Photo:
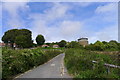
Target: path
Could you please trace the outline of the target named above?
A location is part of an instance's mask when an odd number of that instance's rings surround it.
[[[65,61],[63,61],[65,54],[63,54],[65,53],[61,54],[57,56],[51,60],[44,64],[39,66],[38,67],[27,72],[17,77],[16,76],[16,80],[22,78],[71,78],[71,76],[69,76],[66,69],[63,64],[65,64],[63,62]]]

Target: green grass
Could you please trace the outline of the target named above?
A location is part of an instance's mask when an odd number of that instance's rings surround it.
[[[65,64],[65,65],[67,68],[69,73],[75,77],[76,78],[90,78],[88,79],[93,78],[106,78],[104,79],[111,78],[119,78],[120,80],[119,71],[120,73],[120,69],[115,69],[111,68],[110,70],[112,71],[108,74],[107,73],[107,69],[103,64],[105,63],[119,65],[118,61],[118,57],[117,54],[113,55],[115,54],[109,55],[111,54],[100,54],[93,52],[83,50],[77,49],[68,49],[67,51],[66,49],[65,56],[65,60],[64,58]],[[94,64],[96,63],[92,63],[92,60],[98,61],[98,63]]]
[[[32,68],[42,64],[46,62],[59,54],[63,52],[59,50],[51,50],[53,49],[49,50],[43,50],[39,48],[33,49],[27,49],[15,50],[3,48],[2,53],[3,57],[2,55],[3,58],[2,67],[3,70],[2,71],[3,73],[2,74],[3,76],[1,77],[5,78],[9,78],[8,79],[12,78],[16,75],[20,73],[22,73]]]

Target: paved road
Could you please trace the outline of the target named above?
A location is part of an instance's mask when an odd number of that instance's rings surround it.
[[[57,56],[51,60],[44,64],[39,66],[38,67],[23,74],[17,77],[16,78],[16,79],[21,78],[71,78],[71,76],[69,76],[66,69],[63,64],[65,63],[63,63],[64,55],[66,54],[62,53],[64,54],[61,54]]]

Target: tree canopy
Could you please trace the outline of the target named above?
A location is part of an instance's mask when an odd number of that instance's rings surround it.
[[[61,47],[65,47],[67,42],[64,40],[62,40],[57,44]]]
[[[38,45],[43,45],[45,41],[45,40],[43,35],[39,35],[36,37],[36,41]]]
[[[30,30],[26,29],[12,29],[7,31],[6,31],[2,38],[2,41],[5,43],[10,43],[11,45],[11,47],[13,47],[13,43],[16,43],[19,47],[23,48],[27,48],[32,47],[33,42],[32,39],[31,35],[32,37],[32,32]]]
[[[17,35],[18,29],[12,29],[7,31],[6,31],[2,38],[2,41],[5,43],[14,43],[15,41],[15,39],[18,34]]]
[[[100,42],[101,41],[97,41],[93,44],[91,44],[85,47],[86,49],[90,50],[103,51],[118,51],[120,48],[120,43],[116,42],[118,41],[112,40],[108,42],[104,41]]]
[[[69,48],[82,48],[82,45],[78,44],[80,43],[76,41],[70,41],[72,42],[68,43],[66,47]]]

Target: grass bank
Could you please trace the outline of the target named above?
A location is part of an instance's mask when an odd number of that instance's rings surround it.
[[[66,49],[65,55],[64,62],[65,60],[65,65],[67,68],[69,73],[75,77],[73,78],[80,78],[82,79],[87,78],[91,79],[96,78],[106,79],[104,80],[108,79],[109,80],[111,78],[115,78],[120,79],[120,69],[112,68],[110,68],[110,73],[108,73],[107,69],[104,65],[104,63],[112,64],[117,65],[119,65],[120,66],[119,62],[119,58],[118,54],[120,53],[116,54],[103,54],[99,53],[101,54],[95,52],[85,51],[87,50],[73,49],[68,49],[67,51]],[[97,64],[93,63],[92,64],[92,60],[94,60],[98,62]]]

